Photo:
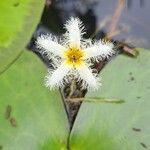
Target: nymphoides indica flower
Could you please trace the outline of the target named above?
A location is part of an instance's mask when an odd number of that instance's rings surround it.
[[[42,35],[38,37],[36,43],[38,48],[39,48],[45,53],[49,56],[49,58],[53,60],[53,69],[49,69],[48,74],[46,77],[46,86],[50,87],[50,89],[62,87],[67,84],[71,83],[73,80],[81,83],[81,88],[85,89],[86,88],[98,89],[101,85],[101,80],[97,77],[97,73],[90,68],[92,60],[94,60],[98,61],[110,57],[114,52],[113,48],[113,44],[110,42],[105,42],[101,40],[92,42],[91,41],[90,39],[87,40],[83,38],[83,34],[85,34],[84,27],[81,21],[77,18],[70,18],[65,25],[66,32],[63,36],[63,39],[59,40],[55,37],[51,35]]]

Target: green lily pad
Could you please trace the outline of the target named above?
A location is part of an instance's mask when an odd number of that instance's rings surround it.
[[[73,128],[70,139],[70,144],[71,150],[92,150],[90,149],[99,150],[139,150],[150,149],[150,93],[150,68],[150,52],[146,50],[141,49],[138,58],[131,58],[127,56],[121,55],[113,60],[103,69],[101,73],[103,84],[101,91],[89,92],[87,97],[104,97],[103,101],[95,102],[83,102]],[[107,103],[109,98],[116,99],[116,101],[120,99],[124,100],[124,103]]]
[[[62,150],[66,150],[68,131],[69,131],[68,122],[62,101],[60,95],[58,91],[49,91],[43,84],[43,80],[46,73],[46,68],[39,59],[30,52],[24,51],[20,58],[5,72],[0,76],[0,149],[9,150]]]
[[[44,1],[40,0],[39,1],[35,0],[5,0],[0,2],[0,73],[7,68],[14,59],[18,56],[21,51],[26,45],[30,39],[40,19],[41,13],[43,9],[44,3]]]

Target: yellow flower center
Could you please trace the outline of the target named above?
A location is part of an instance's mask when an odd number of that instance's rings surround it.
[[[74,48],[70,48],[66,50],[64,54],[65,59],[65,63],[70,66],[73,67],[79,67],[84,64],[84,51],[82,49]]]

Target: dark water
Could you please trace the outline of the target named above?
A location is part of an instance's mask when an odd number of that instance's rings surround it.
[[[120,40],[125,39],[129,42],[133,43],[135,46],[139,47],[150,48],[150,0],[130,0],[126,1],[125,7],[119,22],[119,25],[125,26],[127,29],[127,31],[121,33],[117,36],[113,38],[118,39]],[[98,20],[101,21],[107,16],[108,16],[114,13],[117,0],[108,0],[100,0],[98,5],[94,7],[96,8],[95,11],[98,17]],[[115,3],[113,2],[115,1]],[[104,9],[105,8],[107,9]],[[103,14],[105,15],[102,15]]]
[[[112,16],[113,16],[116,9],[117,3],[118,5],[118,0],[54,0],[47,0],[48,4],[45,8],[37,34],[39,34],[42,32],[51,32],[54,34],[59,34],[65,32],[62,30],[64,22],[71,16],[76,16],[80,18],[84,23],[86,25],[87,33],[87,37],[90,37],[95,31],[95,34],[100,34],[107,33],[109,30],[111,23]],[[122,28],[126,31],[122,31],[117,35],[112,38],[120,41],[124,40],[128,43],[130,43],[135,46],[137,47],[150,48],[150,0],[126,0],[122,14],[118,24],[118,28]]]

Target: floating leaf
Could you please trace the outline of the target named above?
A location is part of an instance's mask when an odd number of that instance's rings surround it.
[[[19,55],[21,51],[26,45],[30,39],[39,21],[44,4],[44,1],[40,0],[41,1],[33,0],[5,0],[0,2],[0,73],[8,67],[15,58]]]
[[[5,150],[46,150],[50,149],[55,150],[66,150],[68,131],[69,130],[67,117],[66,116],[60,95],[58,91],[49,91],[43,84],[43,78],[46,73],[46,69],[39,59],[31,53],[25,51],[17,61],[4,73],[0,77],[0,146]]]
[[[150,77],[149,79],[150,71],[150,51],[140,49],[138,58],[131,58],[127,56],[121,55],[116,58],[102,70],[101,74],[103,83],[102,90],[88,93],[87,97],[100,97],[118,99],[123,99],[125,103],[119,104],[111,103],[107,103],[83,102],[73,128],[73,130],[70,139],[70,144],[71,150],[92,150],[90,149],[99,150],[139,150],[150,149],[150,102],[149,98],[150,88]]]

